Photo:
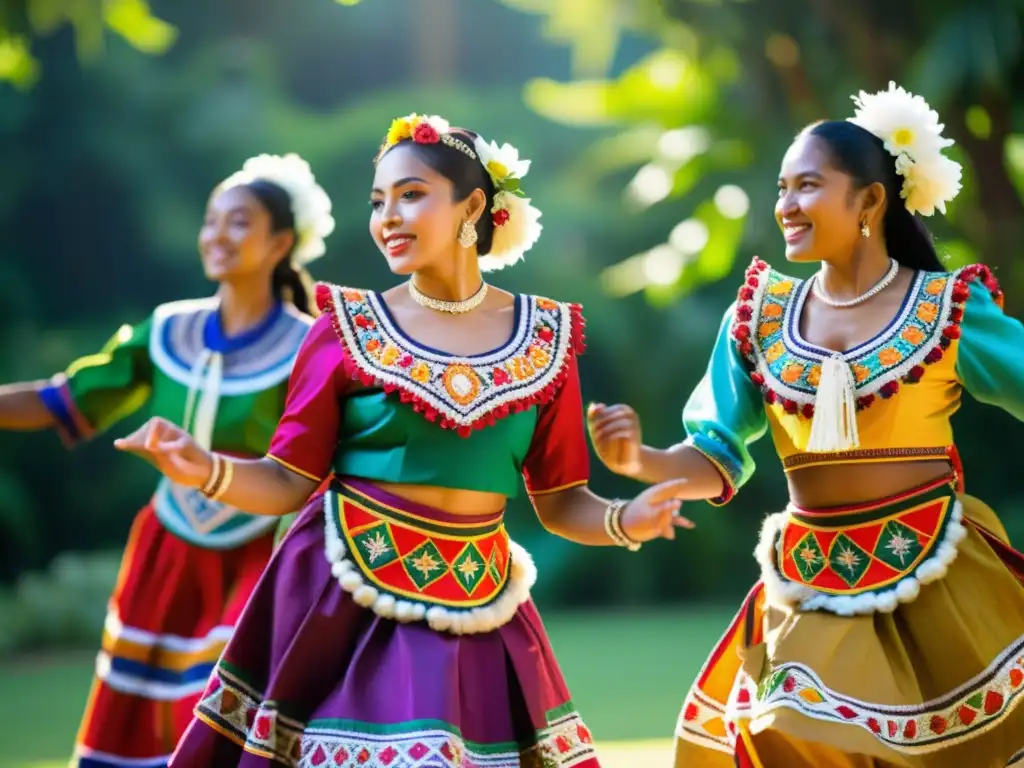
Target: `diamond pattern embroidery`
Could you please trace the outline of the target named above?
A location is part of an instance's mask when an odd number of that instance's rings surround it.
[[[912,530],[898,521],[889,521],[883,529],[873,554],[878,559],[897,570],[902,571],[915,561],[922,551],[922,547],[917,534]]]
[[[366,530],[353,537],[360,554],[371,570],[375,570],[392,562],[398,557],[394,541],[386,523],[382,523]]]
[[[448,570],[448,565],[435,545],[428,540],[408,554],[403,559],[405,568],[415,585],[421,590],[437,579],[444,575]]]
[[[501,583],[504,571],[504,559],[498,547],[494,546],[489,557],[487,566],[488,571],[495,583]]]
[[[810,582],[825,569],[828,562],[813,533],[808,533],[792,551],[791,556],[801,576],[805,581]]]
[[[830,549],[829,558],[831,568],[851,587],[857,584],[870,565],[870,556],[847,536],[841,533],[834,540]]]
[[[471,595],[485,574],[487,566],[482,556],[473,544],[468,544],[461,554],[453,561],[452,566],[457,580],[466,591],[467,595]]]

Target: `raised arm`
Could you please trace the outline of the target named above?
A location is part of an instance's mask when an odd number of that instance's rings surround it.
[[[129,437],[114,442],[118,448],[134,453],[154,464],[160,471],[176,482],[201,489],[208,495],[251,513],[275,516],[287,514],[302,506],[330,471],[340,423],[339,398],[347,385],[341,347],[334,333],[329,315],[324,314],[314,323],[299,352],[291,375],[285,409],[266,456],[262,459],[240,460],[209,452],[199,447],[189,434],[165,420],[153,419]]]
[[[735,308],[730,307],[724,316],[706,372],[684,407],[683,422],[688,438],[664,450],[643,445],[639,422],[634,411],[628,405],[592,406],[589,415],[590,432],[598,454],[609,468],[621,474],[649,483],[680,480],[680,498],[693,500],[705,499],[714,504],[725,504],[755,470],[747,446],[764,434],[768,425],[761,394],[751,380],[731,334],[731,319]]]
[[[56,428],[67,445],[72,446],[104,430],[134,412],[145,403],[151,391],[151,369],[147,348],[150,325],[148,321],[136,326],[125,325],[114,334],[98,353],[79,358],[62,373],[49,380],[12,384],[0,387],[0,429],[12,431],[31,431]]]

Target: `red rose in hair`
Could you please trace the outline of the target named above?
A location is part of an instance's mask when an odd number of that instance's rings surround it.
[[[495,226],[503,226],[509,219],[509,211],[502,209],[500,209],[492,213],[492,219]]]
[[[440,136],[433,126],[426,122],[421,122],[415,128],[413,132],[413,139],[416,143],[425,144],[432,144],[440,142]]]

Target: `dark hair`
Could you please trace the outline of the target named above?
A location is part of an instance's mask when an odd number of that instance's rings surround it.
[[[464,152],[442,142],[423,144],[406,139],[390,147],[382,147],[375,159],[375,164],[388,152],[398,146],[406,146],[423,162],[433,170],[448,179],[453,184],[453,201],[462,202],[477,188],[483,189],[486,197],[485,212],[476,223],[477,239],[476,248],[479,256],[487,255],[491,250],[495,226],[489,213],[493,205],[496,190],[490,176],[479,159],[472,158]],[[452,127],[448,132],[472,149],[478,134],[466,129]]]
[[[310,299],[312,281],[306,270],[294,266],[291,261],[291,250],[272,271],[271,282],[272,291],[275,299],[291,301],[304,314],[313,314]],[[295,229],[295,223],[291,197],[284,189],[275,183],[264,180],[256,180],[243,185],[263,205],[270,217],[271,231],[275,233]]]
[[[849,121],[822,121],[809,126],[801,132],[801,136],[812,136],[821,140],[827,145],[833,165],[836,169],[850,176],[856,190],[877,182],[884,186],[888,203],[883,223],[883,232],[887,250],[890,256],[902,265],[916,270],[945,271],[935,249],[932,235],[918,215],[910,214],[900,197],[904,178],[896,172],[895,157],[886,150],[883,141],[863,128]]]

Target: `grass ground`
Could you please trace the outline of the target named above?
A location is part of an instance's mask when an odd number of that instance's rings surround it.
[[[607,768],[656,768],[669,765],[672,733],[680,702],[702,662],[729,619],[728,611],[679,607],[655,614],[555,615],[545,621],[578,708],[602,745],[602,763]],[[64,768],[87,693],[92,664],[92,654],[25,659],[0,667],[0,744],[5,745],[0,756],[0,768]]]

